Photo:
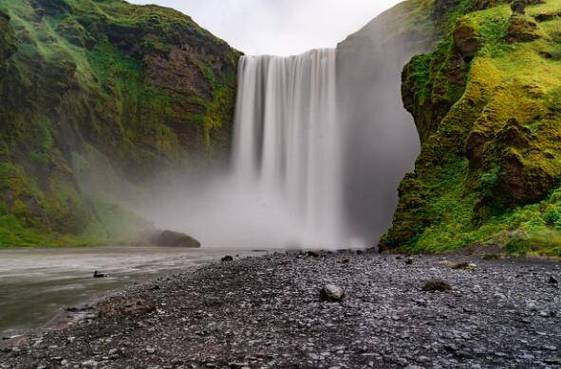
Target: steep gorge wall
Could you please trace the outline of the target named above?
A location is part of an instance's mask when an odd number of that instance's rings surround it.
[[[391,224],[391,216],[397,204],[396,189],[405,172],[410,171],[419,152],[419,140],[412,117],[402,106],[400,86],[402,68],[414,55],[430,50],[435,36],[432,15],[433,0],[411,0],[402,3],[380,15],[358,32],[350,36],[338,46],[338,106],[342,123],[345,127],[345,166],[344,181],[346,216],[354,233],[369,243],[374,243]]]
[[[400,185],[400,201],[393,226],[382,240],[382,247],[413,251],[445,251],[465,247],[482,247],[497,246],[517,254],[535,253],[553,255],[561,255],[561,194],[559,186],[561,175],[559,88],[561,81],[561,59],[559,55],[561,2],[555,0],[499,1],[436,1],[444,7],[438,28],[441,39],[432,53],[415,56],[404,69],[402,90],[405,105],[414,117],[422,142],[422,150],[414,169]]]
[[[99,242],[125,232],[127,225],[123,219],[128,217],[138,224],[143,222],[100,199],[93,199],[85,193],[86,187],[100,185],[103,193],[113,181],[116,188],[123,181],[131,184],[131,188],[173,168],[177,169],[192,165],[195,160],[223,160],[228,153],[231,140],[238,52],[197,25],[188,17],[176,11],[155,6],[135,6],[119,0],[0,0],[0,146],[0,245],[55,244]]]

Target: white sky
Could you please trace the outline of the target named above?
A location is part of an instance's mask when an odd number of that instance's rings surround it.
[[[175,8],[189,15],[199,24],[241,51],[248,54],[266,54],[287,55],[300,53],[313,48],[332,47],[363,26],[381,12],[400,2],[400,0],[239,0],[128,0],[133,3],[142,4],[155,3],[159,5]]]

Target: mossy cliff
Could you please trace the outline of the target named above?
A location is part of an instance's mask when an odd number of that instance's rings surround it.
[[[404,69],[402,91],[405,106],[414,117],[422,143],[422,150],[414,172],[407,175],[399,188],[400,200],[393,226],[381,241],[382,248],[424,252],[448,251],[463,247],[500,246],[513,253],[561,254],[561,0],[478,1],[458,0],[453,1],[434,1],[433,12],[439,41],[433,52],[414,57]]]
[[[143,222],[98,198],[93,198],[84,192],[84,177],[101,182],[121,178],[133,184],[142,183],[166,170],[189,165],[194,156],[218,159],[228,151],[232,126],[238,52],[197,25],[188,17],[174,10],[153,6],[136,6],[120,0],[0,0],[0,245],[48,245],[99,242],[127,233],[126,218],[135,226]]]

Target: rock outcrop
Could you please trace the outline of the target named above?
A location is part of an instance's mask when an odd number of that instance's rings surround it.
[[[561,67],[558,49],[560,18],[551,15],[561,14],[561,7],[553,1],[480,2],[475,0],[450,8],[440,16],[449,18],[438,24],[449,25],[437,33],[444,35],[432,53],[415,56],[403,71],[403,97],[406,108],[412,113],[422,140],[422,151],[417,161],[415,171],[406,176],[400,187],[400,201],[393,226],[381,241],[381,249],[399,248],[414,251],[443,251],[468,246],[498,245],[513,253],[561,254],[561,160],[560,138]]]
[[[153,236],[152,241],[155,245],[163,247],[172,247],[195,248],[200,248],[201,244],[199,241],[188,235],[183,233],[172,231],[166,230],[158,232]]]

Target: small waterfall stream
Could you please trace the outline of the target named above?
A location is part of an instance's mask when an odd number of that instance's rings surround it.
[[[254,191],[262,202],[262,206],[283,206],[292,223],[294,241],[305,246],[336,246],[343,240],[342,189],[342,132],[338,123],[336,107],[336,49],[322,49],[310,51],[301,55],[287,57],[269,56],[242,56],[239,67],[238,97],[235,121],[235,135],[233,159],[234,177],[238,184]]]

